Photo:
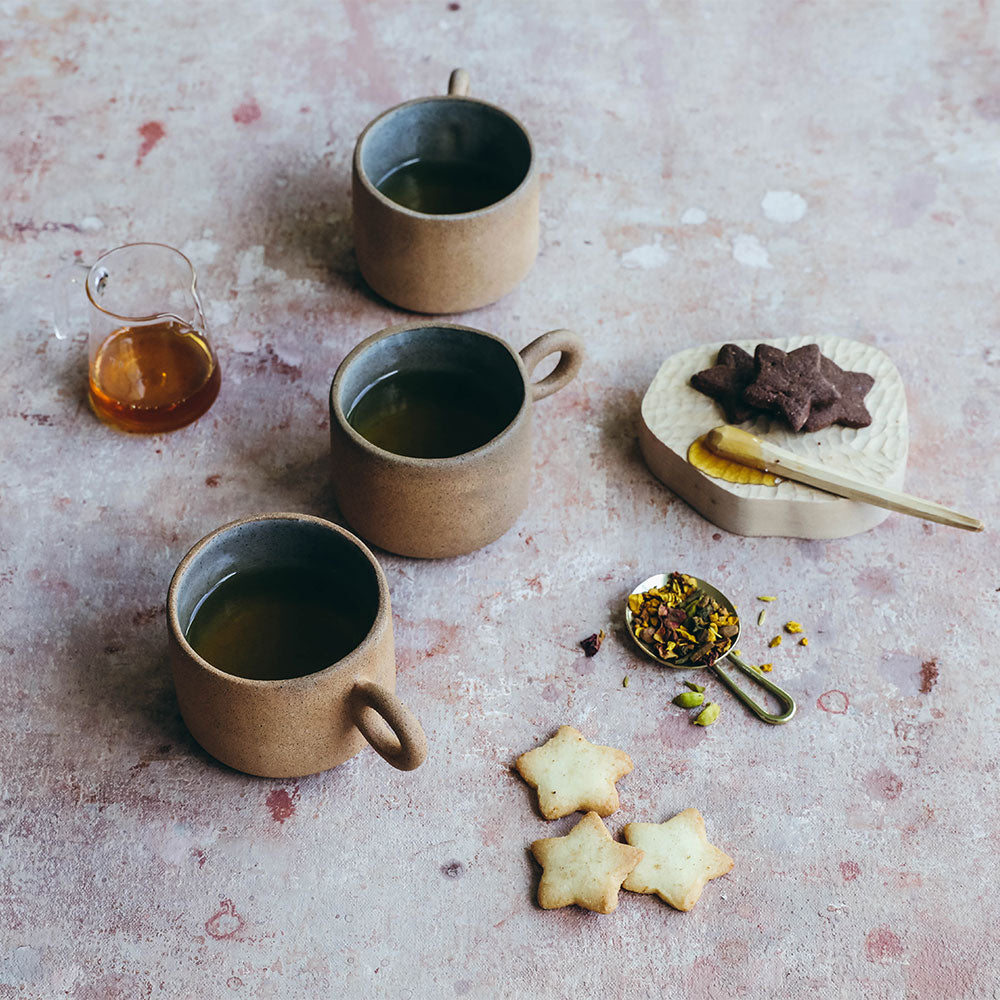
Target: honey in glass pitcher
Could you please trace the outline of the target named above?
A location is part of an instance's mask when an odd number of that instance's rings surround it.
[[[164,319],[146,326],[122,327],[111,333],[98,348],[89,372],[89,398],[94,411],[102,420],[128,431],[154,433],[178,428],[196,419],[212,406],[220,387],[220,371],[210,346],[201,332],[176,319]]]
[[[199,418],[214,403],[220,388],[220,366],[209,339],[192,264],[183,253],[162,243],[137,243],[121,246],[102,255],[91,267],[80,265],[87,273],[84,285],[89,306],[90,328],[88,378],[90,403],[96,415],[112,427],[135,433],[156,433],[177,429]],[[64,304],[56,331],[62,337],[70,327],[69,309]]]

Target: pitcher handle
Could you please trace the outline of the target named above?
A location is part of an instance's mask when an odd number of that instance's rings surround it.
[[[352,690],[351,709],[353,722],[372,747],[391,765],[401,770],[411,770],[419,766],[425,758],[427,750],[426,737],[419,721],[400,699],[385,687],[373,681],[359,679]],[[370,719],[369,710],[375,714],[381,722]]]
[[[558,329],[542,334],[519,352],[528,377],[545,357],[558,351],[561,356],[554,370],[538,382],[530,385],[532,401],[536,401],[552,394],[562,388],[576,376],[582,364],[585,352],[582,339],[575,333],[566,329]]]
[[[71,328],[77,325],[73,317],[75,312],[74,303],[80,303],[80,290],[84,288],[92,266],[80,261],[75,261],[57,270],[51,280],[55,282],[55,293],[52,300],[52,323],[55,336],[60,340],[68,340],[81,330]]]

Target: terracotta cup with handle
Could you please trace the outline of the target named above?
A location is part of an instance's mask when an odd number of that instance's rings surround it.
[[[513,525],[528,503],[532,473],[532,425],[534,404],[567,385],[577,375],[584,353],[581,338],[569,330],[554,330],[540,336],[518,352],[496,335],[470,327],[431,320],[389,327],[363,341],[343,360],[333,379],[330,397],[333,493],[349,526],[370,543],[398,554],[426,558],[454,556],[474,551],[499,538]],[[398,394],[385,393],[386,406],[406,431],[408,420],[431,436],[429,444],[436,444],[435,435],[453,443],[456,429],[473,428],[458,452],[444,453],[418,447],[402,452],[384,439],[374,440],[361,417],[367,395],[400,376],[425,378],[464,399],[465,412],[431,414],[430,419],[407,395],[405,383]],[[532,371],[547,357],[559,353],[556,367],[537,383],[530,380]]]
[[[318,517],[294,513],[270,513],[240,519],[218,528],[195,544],[177,567],[169,587],[167,610],[171,664],[181,714],[195,739],[214,757],[239,771],[266,777],[298,777],[330,769],[354,756],[369,744],[392,765],[406,771],[420,765],[426,754],[426,741],[419,721],[394,692],[396,671],[389,590],[384,573],[369,549],[349,531]],[[282,573],[331,574],[350,595],[351,627],[361,640],[338,660],[303,673],[303,665],[277,651],[267,679],[242,676],[209,662],[192,644],[192,620],[206,608],[209,595],[239,574],[263,573],[278,567]]]
[[[388,110],[368,124],[359,137],[354,151],[352,181],[353,229],[356,257],[363,277],[374,291],[396,305],[415,312],[437,314],[464,312],[494,302],[513,289],[528,274],[537,255],[539,239],[539,181],[531,138],[525,127],[509,113],[489,103],[468,96],[468,73],[453,71],[448,94],[409,101]],[[406,171],[410,171],[410,186],[393,184]]]

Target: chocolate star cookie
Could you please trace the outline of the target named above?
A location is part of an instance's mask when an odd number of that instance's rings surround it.
[[[820,363],[821,355],[819,347],[813,343],[786,353],[770,345],[758,344],[755,353],[757,377],[744,391],[744,401],[765,411],[781,414],[794,431],[801,430],[813,406],[825,406],[839,399],[840,391],[821,372]]]
[[[850,428],[867,427],[873,420],[863,401],[874,384],[874,378],[867,373],[845,371],[826,356],[821,356],[820,371],[840,392],[840,398],[826,405],[813,405],[802,428],[806,433],[823,429],[835,423]]]
[[[735,344],[726,344],[719,351],[716,365],[693,375],[690,380],[692,387],[719,402],[729,423],[738,423],[751,418],[758,412],[743,399],[744,390],[755,379],[756,369],[753,357]]]

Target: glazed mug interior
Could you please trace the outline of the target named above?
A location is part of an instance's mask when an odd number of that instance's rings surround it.
[[[433,448],[398,452],[392,446],[380,445],[390,452],[401,455],[445,458],[477,449],[504,432],[520,413],[525,403],[524,379],[513,354],[503,342],[467,329],[424,326],[403,330],[375,342],[345,367],[338,391],[337,407],[354,430],[364,438],[366,434],[353,415],[366,395],[389,379],[421,373],[437,377],[439,383],[469,386],[470,397],[467,401],[477,412],[464,414],[480,425],[491,429],[477,437],[473,430],[460,450],[433,455]],[[479,390],[474,405],[471,397],[473,385]],[[366,438],[375,448],[379,443]]]
[[[494,196],[482,209],[511,195],[527,178],[532,166],[533,156],[531,141],[523,126],[507,113],[486,103],[446,97],[421,99],[390,110],[372,123],[359,142],[358,161],[362,176],[381,197],[386,197],[380,190],[386,178],[402,166],[418,162],[488,168],[497,175],[500,185]],[[422,212],[393,203],[405,211]]]

